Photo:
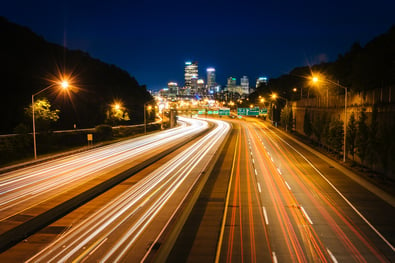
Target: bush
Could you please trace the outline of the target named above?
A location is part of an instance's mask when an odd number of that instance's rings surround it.
[[[103,141],[112,139],[113,135],[112,127],[110,125],[106,125],[102,124],[104,125],[99,125],[95,127],[95,135],[94,137],[96,141]]]

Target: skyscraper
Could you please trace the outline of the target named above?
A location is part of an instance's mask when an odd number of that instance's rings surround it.
[[[241,84],[242,94],[249,94],[249,81],[247,76],[243,76],[241,79]]]
[[[185,80],[185,88],[187,89],[187,93],[188,95],[192,87],[193,81],[194,80],[198,78],[198,63],[196,62],[192,62],[189,61],[185,62],[184,74]]]
[[[216,86],[216,79],[215,68],[207,68],[206,73],[207,71],[207,93],[213,92]]]

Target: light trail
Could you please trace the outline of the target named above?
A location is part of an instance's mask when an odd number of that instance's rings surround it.
[[[314,174],[325,177],[310,161],[297,150],[272,130],[261,124],[255,124],[255,136],[261,140],[265,140],[265,145],[271,149],[271,155],[265,155],[269,158],[276,157],[277,165],[281,164],[282,168],[282,174],[287,180],[283,180],[291,195],[291,181],[293,185],[292,189],[296,188],[298,193],[298,198],[294,197],[290,199],[301,212],[309,223],[310,226],[300,229],[300,233],[305,232],[304,244],[311,243],[311,249],[302,250],[296,253],[302,255],[308,251],[321,260],[330,260],[336,262],[336,253],[351,255],[348,258],[358,261],[369,261],[373,259],[379,262],[387,262],[385,258],[372,241],[356,225],[350,217],[338,206],[334,206],[335,202],[330,195],[326,195],[328,186],[322,183],[318,184],[317,179]],[[322,244],[329,241],[324,237],[330,236],[337,239],[342,246],[332,247],[330,250]],[[308,204],[309,210],[315,211],[313,212],[315,224],[304,208],[299,202]],[[319,227],[325,235],[317,233],[314,226],[317,224],[321,225]],[[264,146],[261,150],[257,149],[257,155],[267,152]],[[271,184],[274,180],[267,181],[270,186],[268,190],[275,189],[275,185]],[[262,174],[276,174],[263,169]],[[340,197],[344,199],[344,197],[336,188],[335,191]],[[277,220],[282,220],[279,216],[283,217],[287,214],[278,214]],[[293,217],[298,221],[296,212],[292,212]],[[326,177],[324,178],[326,183],[333,187]],[[279,189],[279,193],[285,197],[285,192]],[[264,159],[262,158],[256,163],[265,163]],[[277,188],[281,189],[280,179],[277,184]],[[278,197],[276,198],[276,206],[280,205]],[[288,231],[283,231],[285,236]],[[321,229],[325,225],[325,230]],[[260,144],[256,143],[257,148]],[[350,203],[345,201],[354,208]]]
[[[0,180],[0,220],[4,220],[38,203],[70,190],[70,188],[79,186],[88,181],[99,177],[117,167],[123,164],[147,155],[161,147],[168,147],[176,142],[207,129],[207,123],[201,120],[184,120],[181,126],[173,129],[101,147],[77,154],[21,169],[3,174]]]
[[[172,207],[171,203],[186,195],[197,181],[211,159],[211,155],[216,151],[224,139],[230,128],[229,124],[215,120],[217,127],[186,150],[128,189],[120,196],[82,222],[75,226],[48,247],[29,260],[32,261],[61,262],[76,259],[80,260],[93,257],[102,261],[117,262],[128,258],[136,243],[149,227],[150,232],[154,231],[158,233],[162,232],[161,225],[167,225],[156,218],[161,214]],[[136,252],[141,255],[140,260],[145,255],[146,251]],[[88,246],[90,253],[84,252]],[[135,252],[133,258],[139,258]],[[96,247],[101,244],[100,248]],[[102,242],[105,238],[106,242]]]

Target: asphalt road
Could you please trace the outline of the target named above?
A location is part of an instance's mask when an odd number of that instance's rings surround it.
[[[200,262],[204,260],[211,262],[395,262],[394,242],[395,232],[395,219],[394,199],[346,169],[333,160],[296,141],[284,133],[268,124],[253,118],[233,121],[232,144],[228,145],[226,155],[217,166],[223,168],[214,170],[212,177],[216,178],[206,190],[205,195],[197,204],[167,262],[174,262],[181,256],[180,262]],[[206,232],[209,228],[218,235],[209,235],[217,242],[209,242]],[[192,241],[188,241],[189,245],[183,243],[188,234]],[[217,202],[213,202],[215,195]],[[223,191],[224,184],[227,190]],[[218,210],[224,214],[219,215]]]
[[[207,135],[204,140],[164,159],[132,179],[119,185],[116,191],[108,191],[95,200],[101,204],[88,203],[71,216],[63,218],[5,253],[0,254],[0,260],[8,260],[19,254],[19,259],[44,262],[68,260],[87,262],[99,260],[137,262],[141,261],[172,262],[389,262],[395,262],[394,244],[395,240],[395,206],[394,197],[388,195],[329,158],[302,144],[269,124],[254,118],[230,121],[233,126],[230,137],[222,151],[218,152],[226,133],[222,122],[216,123],[220,128]],[[180,215],[178,211],[185,209],[185,203],[196,190],[199,181],[203,188],[189,216]],[[214,157],[218,159],[205,184],[200,178],[206,178],[205,169]],[[176,218],[188,217],[178,227],[184,226],[179,235],[173,228],[178,224]],[[36,252],[32,254],[30,247],[35,246]],[[30,251],[30,255],[26,258],[26,251]]]
[[[202,176],[211,162],[213,156],[225,139],[230,126],[223,122],[217,122],[214,129],[194,142],[177,155],[164,158],[168,161],[159,160],[156,164],[145,169],[143,174],[135,176],[123,182],[112,191],[108,191],[97,198],[102,202],[93,200],[30,237],[0,255],[0,260],[19,262],[23,261],[30,262],[89,261],[120,261],[137,262],[154,253],[160,244],[158,240],[188,196]],[[199,128],[203,122],[196,120],[192,123],[199,123]],[[162,137],[162,141],[171,139]],[[114,151],[115,156],[119,151]],[[189,129],[184,127],[184,131]]]

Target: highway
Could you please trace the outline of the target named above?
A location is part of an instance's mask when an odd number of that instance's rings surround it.
[[[230,128],[229,124],[215,120],[214,129],[192,144],[188,148],[155,169],[130,186],[125,188],[110,200],[93,210],[89,210],[89,216],[85,213],[84,218],[73,219],[71,225],[63,228],[67,230],[60,234],[57,239],[29,259],[22,259],[28,262],[53,262],[89,260],[115,261],[124,260],[136,262],[149,255],[147,248],[151,243],[153,249],[157,243],[152,241],[159,238],[196,184],[200,179],[213,157],[225,138]],[[207,122],[199,120],[192,120],[190,124],[194,123],[195,129],[199,130],[207,127]],[[163,137],[168,138],[168,134]],[[34,241],[34,236],[30,238]],[[30,251],[23,254],[29,254]]]
[[[117,174],[121,173],[148,159],[156,154],[193,137],[202,132],[208,130],[207,122],[199,120],[184,120],[179,127],[161,132],[120,142],[106,146],[92,149],[87,151],[27,167],[6,173],[1,174],[0,179],[0,234],[31,219],[46,210],[51,208],[112,178]]]
[[[256,118],[247,119],[222,121],[210,119],[214,126],[212,130],[162,158],[112,189],[97,197],[11,249],[0,255],[0,261],[12,259],[18,254],[21,261],[34,262],[94,262],[98,261],[117,262],[295,262],[395,262],[394,244],[395,240],[395,200],[360,178],[333,160],[294,139],[285,133]],[[179,130],[193,129],[197,133],[208,128],[207,122],[200,120],[184,120],[190,123]],[[115,163],[114,167],[108,163],[111,175],[119,173],[130,165]],[[193,195],[199,196],[190,214],[182,214]],[[139,164],[150,155],[144,150],[140,158],[128,158]],[[105,156],[118,156],[123,150],[116,150]],[[168,133],[160,141],[170,140]],[[6,223],[14,215],[1,222]],[[196,190],[204,187],[201,194]],[[185,224],[180,219],[187,217]],[[206,172],[212,166],[212,173]],[[45,201],[41,199],[41,209]]]
[[[235,149],[226,205],[216,259],[217,262],[390,262],[395,262],[394,241],[394,221],[395,211],[394,206],[387,203],[358,184],[337,168],[286,136],[266,123],[251,118],[246,121],[240,121],[234,125],[238,132],[233,137],[237,142]]]

